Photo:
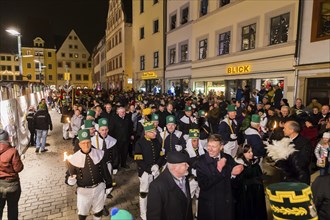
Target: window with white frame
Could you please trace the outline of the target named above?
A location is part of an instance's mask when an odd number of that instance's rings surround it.
[[[270,45],[278,44],[287,42],[288,40],[289,23],[290,17],[290,13],[287,13],[274,17],[271,18],[270,31]]]
[[[171,16],[170,19],[170,30],[172,30],[176,28],[176,25],[177,15],[175,14]]]
[[[242,52],[244,50],[254,49],[255,48],[256,40],[256,23],[255,23],[253,24],[252,24],[242,27],[242,43],[241,48]]]
[[[230,41],[231,32],[229,31],[219,34],[218,51],[218,55],[222,55],[227,54],[229,53]]]
[[[170,48],[169,51],[169,64],[174,64],[175,63],[176,53],[176,48]]]
[[[188,61],[188,44],[183,44],[181,45],[180,46],[180,56],[181,54],[180,58],[180,62],[184,62]]]
[[[188,22],[189,20],[189,7],[186,7],[182,9],[181,12],[181,24],[184,24]]]
[[[145,68],[145,56],[143,55],[141,56],[140,57],[140,70],[144,70]]]
[[[204,40],[200,40],[199,43],[198,48],[199,52],[198,55],[198,59],[206,59],[207,55],[207,39],[202,39]]]
[[[159,66],[159,52],[157,51],[155,52],[154,53],[154,59],[153,66],[154,68],[158,68]]]

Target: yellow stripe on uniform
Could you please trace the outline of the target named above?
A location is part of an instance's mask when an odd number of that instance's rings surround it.
[[[135,154],[134,156],[134,160],[143,160],[143,158],[142,154]]]

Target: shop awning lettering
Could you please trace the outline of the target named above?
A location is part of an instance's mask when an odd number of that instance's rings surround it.
[[[141,78],[144,79],[153,79],[158,77],[156,72],[143,72]]]
[[[229,74],[234,74],[247,73],[251,72],[251,65],[243,65],[239,66],[233,66],[227,67],[226,71],[228,75]]]

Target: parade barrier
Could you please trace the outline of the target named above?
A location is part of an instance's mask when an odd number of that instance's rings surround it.
[[[29,144],[30,137],[30,133],[28,129],[28,124],[26,118],[28,111],[29,106],[34,106],[36,110],[38,104],[44,96],[44,91],[32,93],[14,98],[10,98],[5,100],[0,100],[0,128],[9,132],[11,145],[15,147],[21,155]]]

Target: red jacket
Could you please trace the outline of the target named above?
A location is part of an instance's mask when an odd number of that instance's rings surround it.
[[[301,135],[306,138],[310,140],[311,143],[313,148],[315,148],[317,143],[318,131],[317,127],[304,127],[302,131],[301,130]]]
[[[17,150],[9,145],[9,144],[2,142],[0,142],[0,178],[9,180],[15,179],[19,180],[19,178],[18,173],[22,171],[24,167]]]

